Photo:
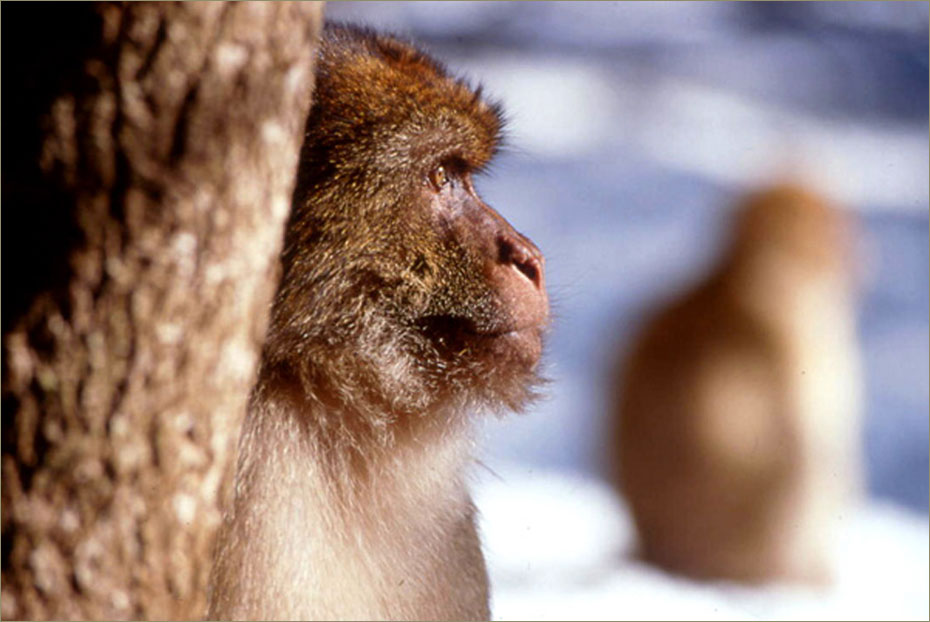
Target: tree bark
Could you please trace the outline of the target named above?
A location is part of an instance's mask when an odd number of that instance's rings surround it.
[[[92,5],[5,4],[3,12],[3,203],[2,618],[185,619],[203,617],[214,537],[230,487],[235,449],[266,326],[268,308],[277,283],[277,259],[290,204],[305,119],[310,104],[316,43],[323,18],[320,4],[224,3]]]

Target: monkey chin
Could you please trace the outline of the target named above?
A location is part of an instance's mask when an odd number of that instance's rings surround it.
[[[546,328],[543,324],[525,327],[493,332],[472,332],[468,334],[468,347],[459,357],[459,367],[464,367],[468,380],[458,386],[467,386],[466,392],[473,407],[500,415],[510,411],[521,412],[539,397],[538,388],[546,382],[538,372],[539,364],[543,354]]]
[[[484,334],[477,333],[478,338],[487,341],[487,346],[490,351],[507,359],[533,370],[537,367],[543,353],[543,342],[544,326],[537,325],[503,331]]]
[[[541,358],[547,325],[545,320],[514,326],[479,327],[467,319],[444,316],[431,316],[420,320],[419,325],[421,330],[431,335],[434,346],[447,363],[441,366],[454,368],[463,365],[477,364],[481,367],[486,365],[499,371],[502,364],[512,371],[534,372]]]

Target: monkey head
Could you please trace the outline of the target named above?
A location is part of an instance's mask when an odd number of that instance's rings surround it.
[[[266,372],[295,380],[306,397],[366,415],[374,426],[385,426],[398,418],[479,408],[519,409],[532,394],[548,312],[543,257],[536,247],[479,197],[471,177],[483,169],[498,148],[502,123],[500,109],[464,83],[449,76],[441,65],[410,45],[361,28],[329,25],[319,51],[314,102],[308,118],[293,203],[282,255],[282,278],[274,307],[263,362]]]
[[[812,278],[826,278],[845,281],[853,274],[854,219],[850,212],[833,205],[823,197],[799,185],[782,184],[755,193],[746,199],[737,216],[735,223],[731,256],[736,261],[767,266],[770,273],[775,267],[782,272],[807,274]]]

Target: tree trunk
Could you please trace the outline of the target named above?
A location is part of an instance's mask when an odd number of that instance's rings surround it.
[[[222,3],[93,5],[6,4],[3,8],[3,165],[2,592],[2,618],[178,619],[203,617],[214,537],[230,488],[235,449],[266,326],[268,308],[277,282],[277,263],[312,88],[314,55],[322,19],[320,4]]]

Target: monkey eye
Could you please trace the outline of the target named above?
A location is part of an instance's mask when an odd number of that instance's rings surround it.
[[[429,175],[429,180],[432,185],[437,191],[439,190],[451,181],[450,177],[444,165],[440,165],[432,170]]]

